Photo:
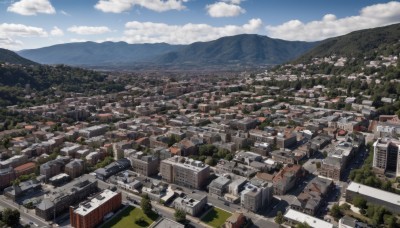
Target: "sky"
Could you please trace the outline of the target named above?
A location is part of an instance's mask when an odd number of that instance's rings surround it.
[[[14,50],[31,49],[65,43],[90,41],[99,42],[112,41],[116,42],[121,41],[132,43],[154,43],[187,44],[199,41],[208,41],[217,39],[224,36],[230,36],[240,34],[258,34],[286,40],[315,41],[346,34],[356,30],[383,26],[400,22],[400,1],[360,0],[0,0],[0,47]]]

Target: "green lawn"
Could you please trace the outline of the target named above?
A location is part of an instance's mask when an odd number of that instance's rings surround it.
[[[145,215],[141,209],[140,208],[136,208],[132,206],[128,206],[127,208],[123,209],[123,211],[117,216],[113,218],[104,224],[103,223],[102,227],[125,228],[136,228],[147,227],[151,224],[157,219],[158,215],[156,214],[155,213],[149,216]],[[143,217],[144,221],[142,224],[139,224],[135,223],[136,219],[142,217]]]
[[[201,220],[203,222],[213,227],[219,228],[220,227],[223,225],[227,218],[229,218],[232,214],[228,212],[218,208],[216,208],[215,207],[207,213]]]

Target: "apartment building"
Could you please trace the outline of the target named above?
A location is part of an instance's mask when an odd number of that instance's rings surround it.
[[[400,176],[400,141],[396,140],[397,139],[384,138],[380,138],[373,144],[374,152],[373,163],[372,167],[383,172],[389,171],[393,172],[397,175],[395,176]]]
[[[83,202],[76,206],[70,206],[70,223],[72,227],[79,228],[91,228],[95,227],[101,223],[106,215],[116,210],[121,207],[122,201],[122,196],[120,192],[117,193],[107,189],[91,198]]]
[[[145,155],[141,152],[138,152],[134,154],[129,158],[130,160],[133,171],[142,175],[146,176],[150,176],[154,175],[158,173],[159,161],[158,157],[154,157],[149,155]]]
[[[202,162],[187,158],[179,156],[175,156],[161,161],[160,168],[160,173],[164,181],[191,188],[195,188],[198,189],[204,186],[209,177],[210,173],[210,167]]]

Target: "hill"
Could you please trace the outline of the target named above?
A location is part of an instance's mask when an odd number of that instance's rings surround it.
[[[24,58],[20,56],[14,52],[9,50],[0,48],[0,62],[6,62],[14,64],[31,65],[33,65],[38,64],[34,62]]]
[[[307,62],[313,58],[330,56],[334,54],[339,56],[354,57],[360,57],[369,56],[398,54],[400,37],[400,24],[396,24],[387,26],[369,29],[352,32],[346,35],[327,39],[323,41],[317,46],[296,60],[295,62]]]
[[[273,39],[266,36],[245,34],[240,35],[225,37],[209,42],[197,42],[189,45],[177,51],[168,53],[159,57],[156,62],[160,64],[184,64],[205,65],[209,64],[213,65],[234,64],[252,64],[256,65],[263,64],[278,64],[286,62],[299,56],[309,50],[317,44],[316,42],[285,41],[278,39]]]
[[[286,41],[277,39],[272,39],[265,36],[244,34],[230,37],[225,37],[209,42],[198,42],[188,45],[171,45],[163,43],[149,44],[128,44],[124,42],[107,42],[101,43],[89,42],[61,44],[43,48],[19,51],[19,54],[34,61],[45,64],[63,64],[81,66],[126,67],[135,65],[142,66],[162,66],[169,65],[178,66],[187,64],[201,66],[235,64],[277,64],[286,62],[295,58],[314,47],[316,43]]]
[[[105,42],[101,43],[89,42],[82,42],[78,43],[73,43],[61,44],[37,49],[23,50],[18,53],[24,57],[43,64],[64,64],[78,66],[105,65],[117,65],[141,61],[157,55],[163,54],[180,48],[180,45],[171,45],[163,43],[149,44],[130,44],[123,42]]]

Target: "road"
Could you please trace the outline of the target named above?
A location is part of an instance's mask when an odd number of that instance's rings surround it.
[[[45,222],[45,221],[38,217],[33,213],[28,210],[24,207],[16,204],[2,195],[1,197],[0,195],[0,206],[6,208],[16,209],[20,211],[21,224],[29,224],[29,222],[32,222],[38,225],[38,227],[49,227],[49,223]]]
[[[153,208],[158,214],[162,216],[170,219],[175,220],[174,216],[175,210],[171,208],[163,206],[157,202],[151,202]],[[130,204],[137,207],[141,206],[136,204],[133,202],[136,201],[139,205],[142,198],[140,196],[124,191],[126,190],[119,189],[122,195],[122,201],[125,203]],[[201,223],[199,219],[191,216],[187,215],[187,219],[190,221],[190,225],[193,227],[200,228],[207,227],[207,225],[203,223]],[[98,187],[102,189],[107,189],[110,185],[107,183],[100,180],[98,180]],[[132,200],[128,200],[127,197],[131,199]]]

